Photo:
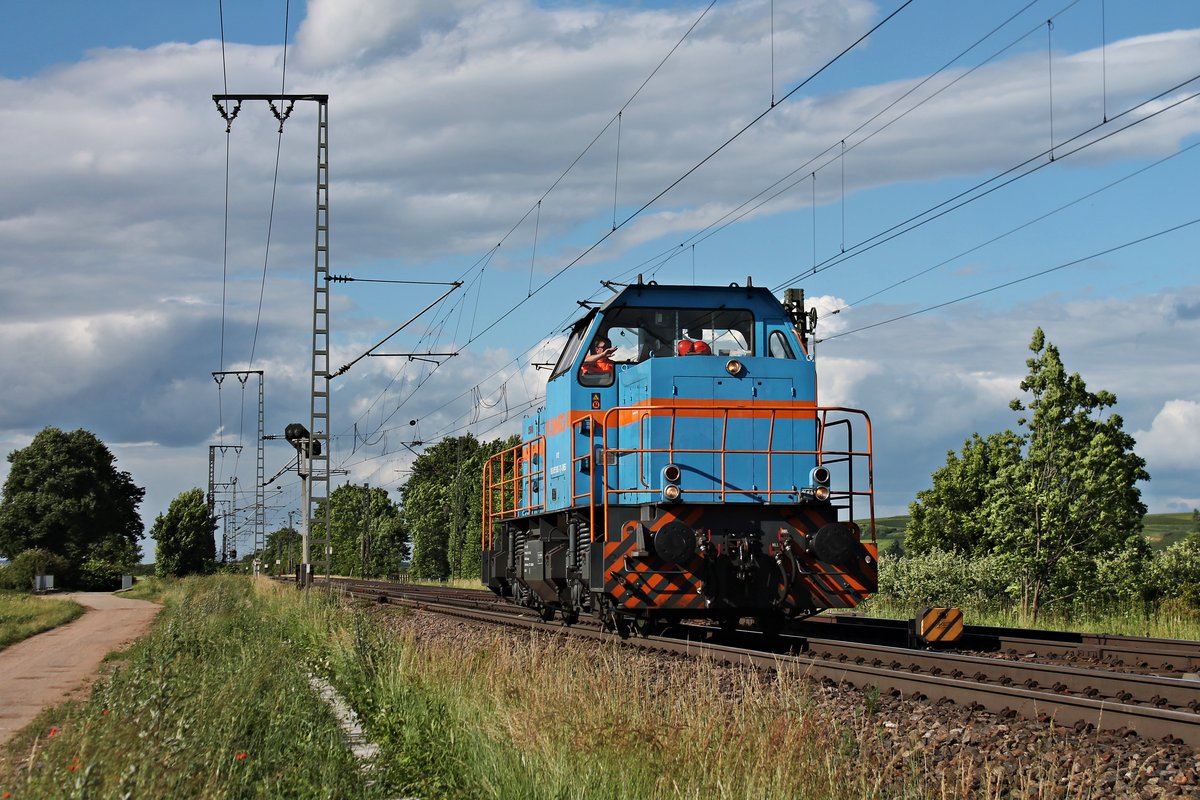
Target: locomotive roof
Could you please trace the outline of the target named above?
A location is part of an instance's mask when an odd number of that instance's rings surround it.
[[[652,283],[638,283],[628,285],[600,306],[601,312],[621,307],[657,307],[704,308],[735,307],[749,308],[759,312],[772,311],[784,314],[780,301],[766,287],[728,285],[723,286],[667,285]]]

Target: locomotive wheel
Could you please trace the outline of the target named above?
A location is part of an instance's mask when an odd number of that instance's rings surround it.
[[[665,626],[662,621],[653,617],[647,618],[640,618],[635,621],[635,626],[640,636],[647,637],[658,635],[662,631]]]
[[[606,630],[614,632],[623,639],[629,638],[633,625],[633,618],[626,614],[617,610],[615,605],[610,598],[604,596],[601,600],[601,619]]]

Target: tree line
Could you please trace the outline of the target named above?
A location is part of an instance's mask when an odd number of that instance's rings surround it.
[[[480,570],[482,481],[483,464],[494,454],[519,443],[519,437],[482,442],[469,434],[442,440],[415,458],[409,477],[398,490],[403,500],[394,500],[384,488],[344,483],[330,494],[330,573],[358,577],[395,578],[403,574],[422,579],[479,578]],[[150,533],[157,543],[157,572],[164,575],[177,575],[216,570],[215,549],[216,519],[209,514],[202,491],[194,489],[179,495],[156,521]],[[268,574],[292,574],[301,557],[301,534],[289,525],[267,534],[263,551],[245,554],[237,567],[259,558]],[[320,561],[321,553],[312,552],[312,561]]]

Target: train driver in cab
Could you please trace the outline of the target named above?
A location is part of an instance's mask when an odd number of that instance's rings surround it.
[[[584,359],[580,372],[585,375],[595,375],[612,373],[614,369],[614,364],[611,358],[617,352],[617,348],[613,346],[607,337],[599,334]]]

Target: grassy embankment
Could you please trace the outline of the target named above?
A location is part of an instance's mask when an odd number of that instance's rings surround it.
[[[358,798],[368,796],[332,713],[309,689],[305,672],[306,659],[317,651],[327,610],[275,592],[256,592],[245,578],[216,577],[180,582],[164,594],[165,605],[151,633],[125,652],[109,656],[106,673],[86,701],[75,701],[45,712],[0,752],[0,798],[99,797],[243,798],[250,797]]]
[[[683,659],[669,665],[619,644],[580,643],[546,634],[475,636],[462,643],[390,628],[379,615],[341,606],[315,589],[306,595],[291,588],[234,576],[185,581],[165,593],[166,605],[150,635],[117,658],[89,699],[48,711],[0,753],[0,797],[84,797],[591,798],[791,798],[965,796],[973,766],[942,781],[928,776],[918,748],[920,732],[893,733],[878,720],[878,695],[831,718],[812,698],[820,689],[787,667],[766,676]],[[305,683],[305,666],[328,676],[363,716],[369,737],[383,748],[371,781],[357,774],[333,720]]]
[[[24,593],[0,591],[0,650],[43,631],[48,630],[78,618],[85,611],[82,606],[72,601],[34,597]]]

